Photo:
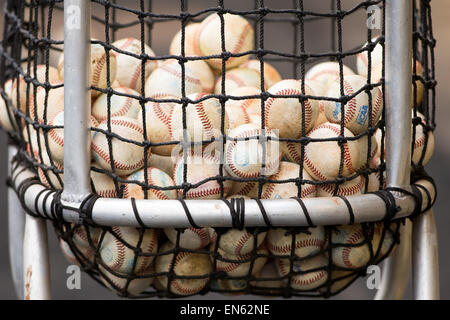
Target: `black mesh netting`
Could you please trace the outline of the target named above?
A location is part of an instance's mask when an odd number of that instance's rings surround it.
[[[373,265],[389,255],[399,241],[398,232],[402,219],[394,219],[396,207],[385,188],[384,135],[384,1],[230,1],[203,2],[199,1],[95,1],[93,6],[91,51],[92,141],[91,187],[95,195],[87,199],[82,207],[79,226],[61,220],[60,192],[56,193],[53,213],[49,215],[60,238],[61,248],[68,260],[79,265],[101,283],[125,296],[182,296],[210,292],[290,296],[329,296],[341,291]],[[0,122],[19,149],[17,160],[35,170],[40,182],[49,188],[60,190],[63,185],[64,66],[62,1],[7,1],[1,55],[1,79]],[[246,228],[244,199],[296,198],[303,209],[305,197],[338,196],[348,203],[351,222],[354,213],[345,196],[374,192],[385,200],[388,213],[383,221],[342,226],[274,228],[258,200],[267,228]],[[434,47],[429,0],[416,0],[414,6],[412,104],[412,179],[426,176],[423,167],[430,159],[434,147],[435,101]],[[134,199],[178,199],[184,207],[193,228],[187,229],[151,229],[143,224]],[[98,226],[90,218],[91,207],[98,197],[129,198],[142,228]],[[234,228],[198,228],[183,199],[223,199],[229,206]],[[27,186],[39,181],[27,180]]]

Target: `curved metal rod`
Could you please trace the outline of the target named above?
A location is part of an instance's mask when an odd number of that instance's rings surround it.
[[[437,300],[440,298],[439,279],[438,249],[437,234],[433,211],[432,209],[419,216],[414,220],[413,233],[413,247],[412,251],[413,269],[413,280],[414,298],[418,300]]]

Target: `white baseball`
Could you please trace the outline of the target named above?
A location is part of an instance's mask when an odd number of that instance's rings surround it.
[[[340,78],[340,66],[338,62],[325,62],[314,65],[306,74],[305,77],[306,80],[312,80],[320,82],[324,87],[328,88],[335,80]],[[350,68],[343,64],[343,76],[351,75],[355,74]]]
[[[317,186],[317,197],[330,197],[334,196],[336,191],[336,195],[347,196],[357,195],[362,194],[365,186],[365,180],[363,176],[358,176],[351,180],[349,180],[337,186],[337,192],[335,184],[323,184]]]
[[[373,167],[374,159],[376,157],[378,148],[378,144],[376,136],[374,135],[371,136],[371,151],[369,155],[368,154],[368,150],[369,146],[368,141],[368,135],[364,135],[357,140],[359,149],[359,163],[357,166],[356,170],[359,171],[359,170],[367,167],[367,163],[369,163],[369,167]]]
[[[367,231],[367,240],[363,231],[363,227],[359,224],[340,226],[336,230],[332,235],[332,242],[334,246],[332,250],[332,260],[335,265],[342,268],[355,269],[363,267],[369,262],[371,257],[370,253],[369,242],[378,243],[380,234],[376,231],[375,227],[372,233],[369,229]],[[370,238],[372,234],[373,238]]]
[[[261,81],[261,76],[260,72],[254,69],[238,67],[228,70],[225,75],[225,94],[228,94],[233,91],[239,88],[244,87],[252,87],[260,89]],[[214,94],[222,94],[222,76],[220,76],[215,83]]]
[[[424,166],[428,164],[434,152],[435,145],[435,141],[433,132],[429,131],[425,135],[425,126],[427,122],[424,116],[417,111],[417,115],[421,120],[421,124],[415,125],[415,131],[413,151],[412,157],[412,161],[416,166],[420,164]]]
[[[120,94],[131,95],[137,97],[141,94],[129,88],[123,87],[119,87],[114,89],[118,94],[115,94],[110,97],[110,118],[124,116],[132,118],[136,118],[141,111],[141,107],[140,102],[136,98],[125,96]],[[92,106],[91,114],[100,122],[107,120],[108,116],[108,94],[101,94],[95,101]]]
[[[185,27],[184,50],[185,56],[196,56],[195,47],[195,38],[197,30],[201,23],[191,23]],[[179,30],[174,37],[171,42],[169,50],[169,55],[181,55],[181,42],[182,30]]]
[[[213,270],[212,264],[209,255],[184,252],[180,252],[176,256],[173,268],[174,277],[170,283],[169,283],[167,275],[162,275],[157,278],[160,285],[165,289],[169,288],[172,293],[183,296],[196,294],[206,287],[209,280],[210,274]],[[163,245],[159,251],[159,254],[155,260],[155,269],[156,273],[169,273],[173,260],[173,255],[172,251],[174,247],[173,243],[168,242]],[[185,279],[177,278],[177,276],[197,276],[200,278],[194,279]]]
[[[298,98],[293,98],[271,97],[266,101],[264,110],[265,116],[265,126],[274,130],[278,130],[278,134],[280,138],[300,139],[303,129],[305,133],[309,132],[315,124],[319,111],[319,105],[317,100],[308,99],[304,101],[304,115],[303,115],[302,104]],[[301,81],[290,79],[280,81],[269,89],[268,92],[273,95],[277,96],[308,95],[315,96],[314,91],[305,83],[303,92]],[[305,117],[305,128],[302,128],[302,116]]]
[[[254,30],[248,21],[239,15],[227,14],[223,15],[224,24],[225,50],[234,54],[240,54],[254,49]],[[221,29],[221,20],[218,14],[214,13],[203,20],[196,33],[195,46],[195,52],[200,56],[220,55],[222,52]],[[251,56],[247,55],[237,57],[231,57],[226,61],[225,65],[227,69],[238,66],[247,60]],[[218,58],[206,60],[214,69],[222,69],[222,59]]]
[[[305,82],[313,91],[316,97],[325,97],[327,92],[327,87],[320,82],[315,80],[308,79]],[[318,100],[319,108],[319,112],[316,121],[314,125],[314,128],[318,126],[323,123],[328,122],[327,118],[325,114],[324,106],[325,100]]]
[[[263,132],[260,127],[254,124],[244,124],[232,130],[228,134],[227,141],[225,147],[225,162],[224,167],[231,176],[243,178],[255,178],[260,176],[263,166],[263,161],[265,161],[264,175],[272,175],[278,172],[281,153],[279,149],[279,145],[276,134],[270,129],[265,129],[265,142],[261,136]],[[264,160],[262,142],[266,147]]]
[[[143,59],[137,58],[129,54],[133,54],[139,56],[142,54],[141,41],[135,38],[127,38],[121,39],[112,43],[113,46],[128,53],[116,52],[117,72],[115,80],[120,83],[120,85],[134,90],[140,92],[141,88],[142,68]],[[144,73],[146,79],[158,65],[158,60],[146,60],[145,62]],[[144,53],[151,57],[155,57],[154,53],[148,45],[144,44]]]
[[[328,273],[326,269],[328,263],[328,259],[323,254],[303,260],[293,262],[292,271],[290,267],[290,259],[276,259],[275,261],[278,272],[280,276],[287,276],[290,272],[294,272],[298,274],[292,276],[290,284],[293,289],[306,291],[315,289],[323,285],[327,281]]]
[[[200,184],[199,186],[189,189],[184,196],[189,199],[220,199],[221,195],[220,185],[218,181],[214,180],[205,181],[205,180],[220,176],[219,173],[220,166],[219,159],[209,156],[194,155],[187,157],[187,183],[194,185]],[[173,178],[176,185],[179,187],[183,184],[184,168],[184,158],[181,156],[174,167]],[[229,180],[223,181],[224,197],[228,194],[233,182]],[[179,188],[178,192],[181,197],[184,194],[184,190]]]
[[[80,266],[80,261],[78,260],[81,260],[82,264],[85,264],[92,263],[94,260],[95,251],[89,248],[77,248],[76,252],[78,252],[75,254],[68,243],[62,239],[60,239],[59,242],[60,248],[63,255],[70,264],[74,264]]]
[[[341,157],[341,148],[337,141],[325,141],[323,142],[311,142],[305,146],[304,161],[305,170],[316,180],[322,181],[335,179],[339,176]],[[356,141],[348,141],[342,144],[344,149],[344,155],[343,159],[344,163],[341,174],[346,177],[352,175],[355,171],[359,163],[359,147]],[[341,133],[340,125],[327,122],[312,130],[307,136],[313,139],[326,139],[339,137]],[[354,136],[348,129],[344,128],[344,136],[350,138]]]
[[[101,197],[106,198],[117,198],[118,196],[117,189],[113,179],[109,176],[107,174],[98,172],[91,170],[90,172],[91,184],[93,193],[94,192]],[[101,169],[99,166],[94,163],[91,166]]]
[[[321,251],[325,243],[325,232],[323,227],[318,226],[310,228],[305,232],[294,234],[289,233],[287,229],[281,228],[272,228],[268,231],[266,243],[267,243],[267,247],[272,254],[282,256],[290,256],[292,249],[292,241],[294,236],[295,240],[294,252],[297,257],[302,258],[314,255]]]
[[[245,229],[241,230],[237,229],[230,229],[221,235],[219,242],[218,247],[227,253],[239,256],[247,254],[254,250],[255,238],[255,232],[250,232]],[[256,232],[256,247],[260,246],[266,237],[267,232]]]
[[[180,231],[179,247],[186,249],[197,250],[206,247],[211,241],[211,235],[214,233],[209,229],[213,228],[200,228],[198,229],[191,227]],[[176,244],[178,231],[173,228],[165,228],[164,232],[169,240],[172,244]]]
[[[234,181],[233,184],[230,194],[234,195],[238,197],[243,197],[254,198],[258,197],[259,185],[260,184],[256,181],[248,181],[244,182]]]
[[[255,258],[255,253],[252,251],[244,255],[237,255],[231,254],[219,248],[217,249],[217,253],[221,256],[216,261],[216,270],[219,271],[226,272],[228,276],[235,277],[240,277],[248,275],[254,275],[260,271],[263,267],[267,261],[267,256],[269,253],[265,245],[261,245],[256,251],[256,255],[262,255],[261,257]],[[251,271],[251,261],[254,260],[253,265]]]
[[[112,270],[123,273],[129,274],[132,272],[140,272],[148,268],[154,259],[154,256],[146,255],[136,255],[134,250],[140,244],[140,254],[153,254],[157,252],[158,248],[157,229],[149,229],[141,230],[131,227],[112,227],[112,230],[115,234],[108,232],[104,237],[99,250],[102,261],[106,266]],[[134,259],[137,259],[134,271],[133,269]]]
[[[270,64],[266,62],[263,63],[264,79],[264,86],[265,88],[269,88],[278,82],[282,80],[281,76],[277,70]],[[240,67],[254,69],[260,72],[261,68],[261,64],[260,60],[254,59],[250,59],[240,65]]]
[[[136,144],[120,140],[111,136],[112,151],[114,158],[113,165],[117,174],[123,176],[128,175],[138,170],[144,166],[144,148]],[[136,120],[125,117],[117,117],[110,120],[111,128],[111,132],[116,134],[124,138],[139,142],[143,142],[143,130]],[[96,131],[93,137],[91,147],[95,160],[104,170],[111,170],[111,157],[107,137],[104,133]],[[108,131],[108,121],[105,121],[99,124],[98,129]]]
[[[125,184],[123,194],[124,198],[149,199],[161,200],[176,199],[177,197],[177,191],[169,188],[176,186],[175,185],[171,177],[163,171],[157,168],[148,167],[145,177],[145,169],[142,169],[134,173],[127,177],[127,183]],[[153,188],[145,189],[136,183],[140,183],[151,187],[153,187],[166,188],[161,190]]]
[[[49,90],[48,95],[43,87],[38,87],[36,93],[36,100],[34,99],[34,95],[30,94],[29,99],[29,105],[30,117],[34,120],[36,120],[41,123],[47,123],[51,119],[58,113],[64,110],[64,87],[60,87]],[[52,82],[51,85],[55,86],[64,84],[63,82],[58,80],[59,81]]]
[[[111,272],[107,271],[103,266],[99,265],[99,269],[101,273],[101,279],[105,286],[114,291],[116,291],[121,294],[125,293],[132,297],[137,296],[144,291],[150,287],[153,282],[154,278],[153,274],[154,274],[153,266],[151,266],[146,270],[143,271],[136,274],[139,277],[134,277],[129,280],[126,278],[130,276],[126,274],[117,273],[117,276]]]
[[[7,131],[11,131],[15,130],[17,126],[16,123],[14,113],[12,109],[5,103],[4,99],[0,97],[0,125],[3,129]]]
[[[383,108],[383,97],[381,89],[375,86],[370,92],[372,98],[371,103],[372,109],[370,118],[370,109],[369,96],[365,91],[361,92],[355,96],[354,95],[357,92],[367,84],[367,79],[359,75],[344,76],[343,83],[344,96],[354,96],[353,98],[346,103],[344,107],[340,102],[330,101],[325,101],[324,106],[325,115],[330,122],[337,123],[341,123],[341,116],[342,108],[344,108],[344,125],[354,134],[358,135],[364,132],[369,126],[373,127],[377,122],[381,116]],[[327,92],[327,96],[331,98],[341,98],[341,85],[339,79],[330,86]]]
[[[262,93],[258,88],[252,87],[244,86],[246,87],[240,87],[228,93],[231,97],[237,97],[234,99],[230,98],[226,103],[226,109],[228,106],[235,107],[240,107],[244,109],[248,115],[255,114],[261,115],[261,100],[257,97],[253,98],[241,99],[236,99],[240,97],[253,96],[258,96]]]
[[[282,183],[268,182],[263,185],[261,199],[287,199],[293,197],[297,197],[299,193],[299,187],[294,182]],[[300,165],[293,163],[284,161],[280,161],[279,171],[275,174],[269,177],[270,180],[275,181],[283,181],[293,179],[299,179],[300,175]],[[312,184],[302,184],[301,189],[300,198],[316,197],[316,186]],[[303,175],[302,180],[307,180],[312,181],[311,177],[303,168]]]
[[[64,111],[59,111],[53,118],[52,117],[48,123],[52,128],[48,131],[48,139],[49,149],[54,160],[64,165]],[[90,116],[89,121],[89,128],[95,128],[99,125],[96,119],[92,116]],[[91,137],[93,136],[94,132],[91,130]]]

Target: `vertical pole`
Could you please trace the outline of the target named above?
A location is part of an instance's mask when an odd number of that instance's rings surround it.
[[[411,102],[412,70],[412,0],[385,0],[386,10],[385,68],[386,122],[386,153],[387,187],[403,187],[409,185],[410,181],[411,145]],[[377,292],[376,299],[401,299],[407,284],[411,255],[411,223],[408,221],[401,231],[401,243],[384,265],[381,289]]]
[[[90,166],[90,143],[89,118],[91,111],[90,78],[91,67],[90,54],[90,28],[91,6],[90,1],[82,0],[69,0],[64,2],[64,85],[65,103],[64,140],[65,145],[64,152],[64,191],[62,196],[63,200],[74,202],[81,202],[90,192],[89,170]]]
[[[8,231],[10,264],[13,282],[15,287],[16,294],[19,299],[23,299],[24,295],[23,274],[23,246],[24,234],[25,214],[22,209],[21,205],[13,188],[8,188]],[[8,171],[10,175],[12,171],[12,160],[18,149],[11,145],[8,148],[8,161],[9,167]]]
[[[413,237],[413,248],[412,252],[413,260],[413,280],[414,298],[418,300],[437,300],[440,298],[439,285],[439,275],[438,254],[437,235],[434,215],[432,209],[420,215],[414,220]]]

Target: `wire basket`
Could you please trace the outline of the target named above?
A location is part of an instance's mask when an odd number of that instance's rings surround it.
[[[175,297],[212,292],[285,296],[331,296],[342,291],[372,266],[390,255],[400,240],[401,223],[432,207],[436,189],[422,167],[430,160],[434,147],[435,86],[434,47],[429,0],[413,1],[412,79],[407,81],[411,108],[403,133],[412,132],[412,139],[394,136],[396,132],[388,127],[406,108],[391,106],[386,81],[386,1],[330,1],[324,5],[311,1],[294,1],[288,4],[257,0],[247,3],[219,1],[211,8],[190,0],[171,4],[154,1],[109,1],[73,2],[71,1],[7,1],[1,60],[2,101],[0,122],[18,149],[10,181],[28,214],[52,220],[66,258],[119,295],[130,297]],[[405,151],[388,149],[392,140],[407,143]],[[387,165],[385,153],[399,159]],[[319,29],[325,46],[314,38]],[[176,25],[178,35],[164,30]],[[407,168],[403,182],[396,178]],[[83,36],[91,39],[89,45],[83,45]],[[61,28],[64,10],[65,37]],[[384,139],[390,129],[392,139]]]

